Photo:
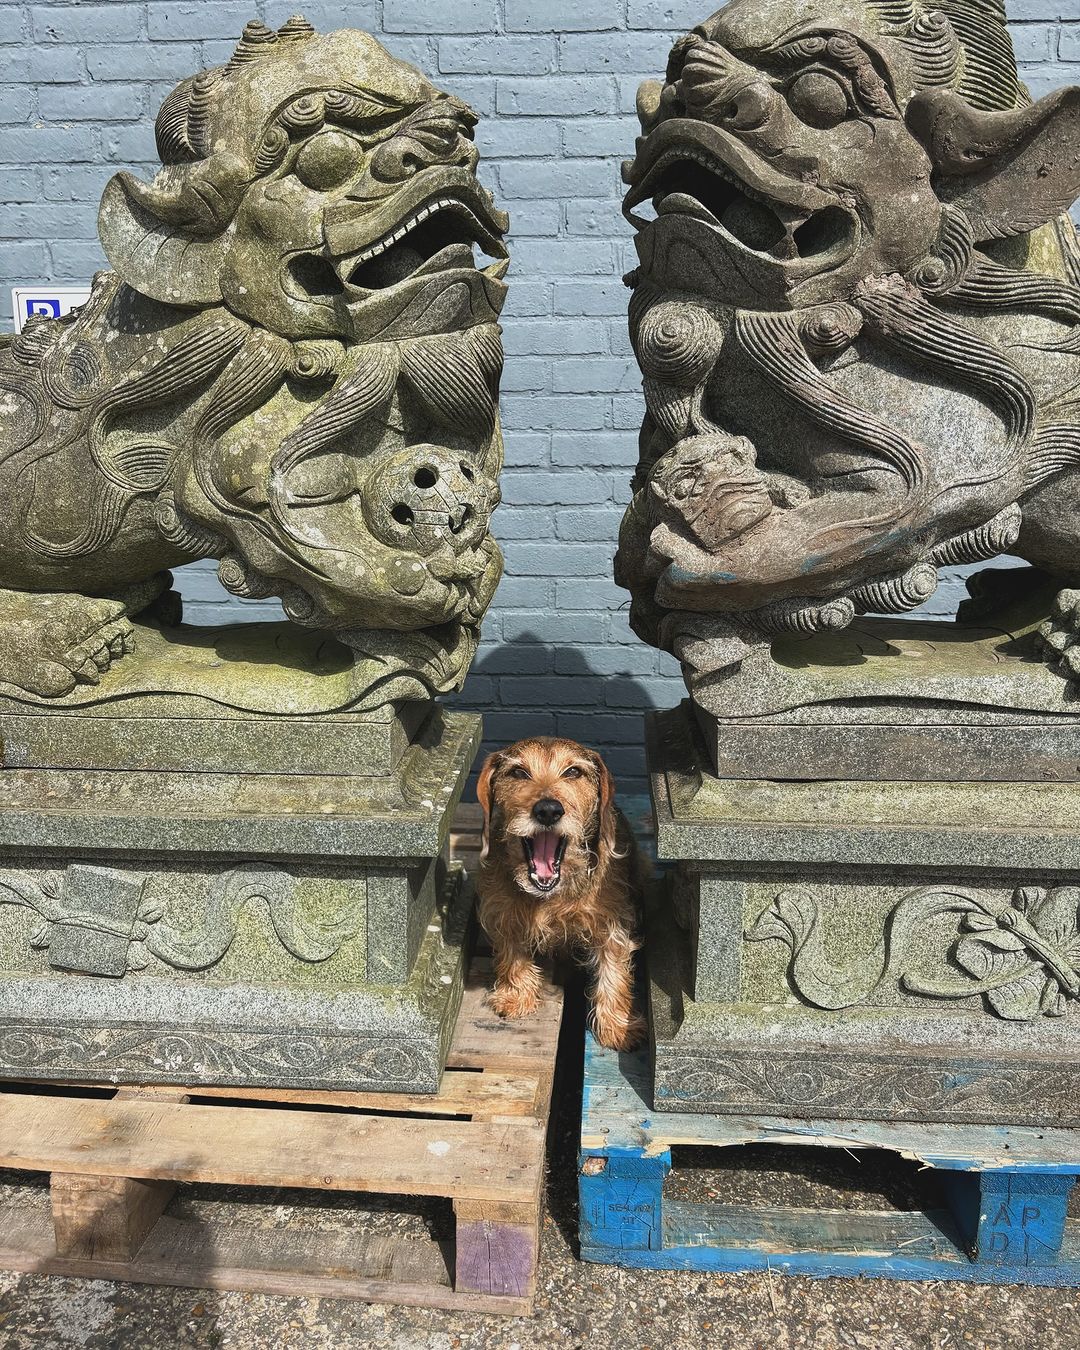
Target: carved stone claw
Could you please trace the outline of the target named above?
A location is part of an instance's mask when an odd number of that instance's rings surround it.
[[[1048,663],[1061,674],[1071,678],[1080,676],[1080,596],[1080,590],[1064,589],[1057,594],[1052,605],[1050,617],[1039,627],[1038,636],[1040,648]]]
[[[67,593],[32,593],[0,590],[0,621],[6,641],[0,655],[0,681],[43,697],[59,697],[71,692],[79,683],[97,685],[113,663],[134,648],[134,631],[123,602],[113,599],[88,597]]]

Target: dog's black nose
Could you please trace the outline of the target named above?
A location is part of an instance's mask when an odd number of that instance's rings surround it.
[[[537,801],[534,805],[531,813],[534,819],[545,828],[550,829],[564,816],[564,807],[558,800],[551,798],[545,798]]]

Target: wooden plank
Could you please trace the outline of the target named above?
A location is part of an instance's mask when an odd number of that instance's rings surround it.
[[[1080,1223],[1069,1221],[1059,1264],[1024,1269],[971,1262],[962,1251],[943,1244],[937,1221],[948,1222],[941,1214],[913,1215],[889,1213],[877,1216],[887,1226],[861,1249],[843,1240],[843,1227],[829,1231],[830,1223],[843,1224],[851,1211],[830,1211],[825,1224],[816,1222],[819,1211],[772,1211],[729,1206],[670,1204],[665,1218],[663,1247],[626,1253],[611,1245],[582,1243],[582,1259],[643,1269],[674,1269],[717,1272],[765,1272],[813,1276],[864,1277],[927,1281],[956,1281],[997,1284],[1010,1283],[1054,1287],[1080,1286]],[[718,1208],[727,1212],[721,1224],[700,1212]],[[888,1234],[897,1239],[893,1245],[880,1239]]]
[[[582,1259],[645,1269],[676,1269],[718,1272],[767,1272],[813,1276],[864,1277],[927,1281],[948,1281],[1064,1287],[1080,1286],[1080,1222],[1069,1220],[1059,1262],[1056,1266],[1034,1266],[1024,1269],[973,1262],[947,1239],[950,1230],[947,1216],[937,1212],[928,1215],[887,1213],[855,1219],[851,1211],[828,1211],[820,1222],[821,1211],[745,1209],[739,1206],[669,1204],[665,1218],[662,1248],[628,1253],[610,1245],[582,1243]],[[877,1234],[869,1227],[859,1234],[858,1223],[878,1220],[884,1225]]]
[[[182,1102],[188,1100],[189,1090],[185,1087],[173,1085],[140,1085],[119,1087],[114,1094],[114,1100],[145,1100],[171,1102]]]
[[[1074,1174],[1080,1171],[1080,1129],[875,1122],[796,1119],[654,1111],[651,1102],[651,1077],[646,1050],[630,1055],[605,1050],[587,1033],[581,1146],[593,1150],[639,1149],[646,1156],[658,1156],[678,1145],[738,1146],[755,1143],[889,1150],[926,1165],[949,1170],[1026,1170]]]
[[[545,982],[540,1005],[536,1013],[527,1018],[510,1021],[495,1015],[485,1002],[491,986],[490,960],[478,959],[473,962],[463,995],[459,1016],[447,1062],[448,1067],[478,1067],[508,1070],[553,1067],[561,1023],[563,994],[561,989],[549,980]]]
[[[95,1174],[238,1185],[311,1187],[487,1200],[529,1201],[539,1192],[545,1128],[530,1120],[509,1124],[357,1116],[299,1111],[277,1112],[248,1107],[220,1107],[141,1101],[108,1101],[7,1094],[0,1100],[0,1166],[55,1172],[85,1172],[91,1164]]]
[[[56,1173],[50,1178],[50,1194],[56,1252],[60,1255],[75,1259],[129,1261],[136,1255],[176,1191],[172,1182],[139,1180],[127,1177]]]
[[[55,1254],[47,1216],[3,1206],[0,1213],[0,1268],[62,1276],[125,1281],[194,1288],[235,1290],[294,1296],[333,1297],[455,1310],[524,1315],[533,1311],[530,1298],[484,1296],[453,1290],[440,1245],[432,1241],[231,1226],[216,1220],[162,1218],[138,1257],[130,1263],[66,1259]]]
[[[481,1202],[457,1201],[454,1205],[456,1220],[455,1287],[460,1291],[468,1290],[479,1294],[530,1299],[534,1296],[539,1248],[540,1205],[489,1204]]]
[[[152,1181],[121,1177],[56,1172],[50,1177],[50,1197],[57,1254],[72,1258],[129,1261],[134,1257],[175,1193],[175,1184],[168,1181]],[[183,1088],[169,1087],[124,1087],[115,1094],[115,1100],[143,1100],[181,1102],[187,1099]]]
[[[461,863],[470,875],[475,876],[479,869],[483,816],[482,810],[477,803],[459,803],[455,812],[449,838],[449,850],[451,859]]]
[[[483,811],[478,803],[463,801],[458,804],[453,819],[453,829],[464,832],[471,831],[480,833],[483,823]]]
[[[913,1257],[968,1261],[957,1242],[954,1225],[948,1212],[874,1211],[756,1205],[752,1207],[717,1203],[667,1202],[664,1208],[663,1247],[724,1246],[776,1256],[800,1252],[845,1253],[886,1258],[901,1252]]]
[[[343,1092],[264,1087],[237,1088],[231,1087],[191,1088],[191,1095],[197,1099],[211,1098],[297,1105],[322,1105],[359,1111],[386,1112],[432,1116],[470,1116],[476,1119],[489,1119],[493,1116],[513,1117],[534,1115],[540,1084],[539,1075],[498,1071],[448,1070],[443,1076],[442,1084],[437,1094],[416,1094],[361,1092]]]

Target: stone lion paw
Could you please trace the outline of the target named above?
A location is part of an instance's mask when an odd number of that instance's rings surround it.
[[[1042,653],[1050,665],[1060,673],[1068,677],[1080,677],[1080,590],[1066,588],[1057,594],[1052,604],[1050,617],[1039,627],[1038,636]]]
[[[124,604],[118,600],[67,594],[0,591],[0,621],[7,641],[0,655],[0,680],[42,697],[59,697],[71,692],[79,684],[96,685],[116,661],[135,648],[135,635]]]

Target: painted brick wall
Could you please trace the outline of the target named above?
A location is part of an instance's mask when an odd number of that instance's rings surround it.
[[[226,58],[248,17],[278,24],[298,5],[321,30],[347,25],[365,28],[477,108],[484,177],[513,217],[511,295],[505,315],[507,466],[496,527],[508,565],[464,699],[485,712],[489,738],[500,742],[532,730],[564,732],[602,747],[629,794],[643,790],[639,712],[675,702],[683,692],[674,663],[634,640],[626,621],[626,597],[610,580],[611,557],[633,462],[641,407],[638,374],[626,340],[623,274],[633,263],[628,231],[619,212],[619,161],[633,150],[634,98],[639,79],[660,73],[673,38],[704,16],[708,0],[352,0],[187,0],[93,3],[0,1],[0,316],[10,321],[8,285],[25,281],[82,282],[103,262],[93,230],[96,202],[108,175],[124,166],[148,175],[155,162],[151,120],[176,80]],[[1019,60],[1034,94],[1080,79],[1080,0],[1008,0]],[[190,619],[210,622],[237,611],[208,568],[181,574]],[[958,587],[945,585],[933,603],[937,612],[950,612]]]

